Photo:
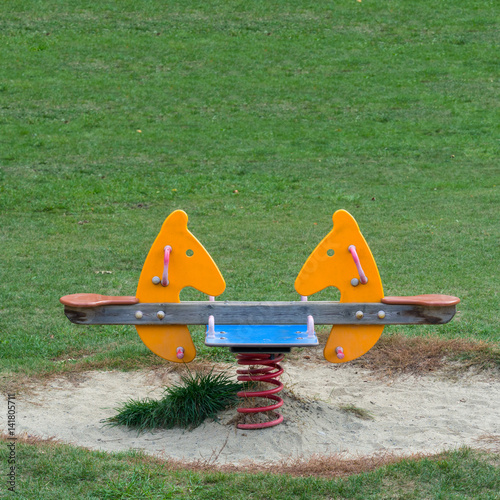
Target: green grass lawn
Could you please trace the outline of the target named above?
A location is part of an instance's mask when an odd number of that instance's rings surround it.
[[[385,332],[481,340],[498,346],[499,181],[499,131],[498,10],[494,1],[302,1],[113,2],[11,0],[0,7],[0,239],[3,259],[0,268],[0,375],[4,387],[13,378],[86,367],[127,368],[163,363],[146,350],[132,327],[76,327],[65,318],[58,297],[79,291],[133,296],[145,256],[168,213],[180,207],[190,215],[190,228],[216,260],[227,282],[224,300],[281,300],[297,298],[292,285],[306,257],[330,229],[332,212],[342,207],[354,214],[375,256],[387,295],[445,293],[461,297],[458,316],[446,326],[388,327]],[[226,353],[201,348],[202,356],[225,359]],[[182,298],[200,298],[196,292],[187,290]],[[338,297],[333,291],[320,296]]]
[[[141,499],[167,499],[174,498],[194,500],[237,499],[267,500],[274,499],[370,499],[388,498],[407,499],[433,498],[462,499],[466,498],[497,499],[500,486],[500,477],[498,473],[499,456],[463,449],[423,459],[408,459],[348,477],[334,477],[342,474],[342,461],[338,462],[336,471],[333,459],[332,474],[322,471],[328,477],[312,477],[306,472],[303,477],[295,477],[300,471],[279,475],[257,472],[237,473],[224,472],[208,464],[199,464],[198,469],[184,469],[174,462],[169,463],[134,452],[111,454],[74,448],[70,446],[40,443],[36,445],[18,443],[16,451],[20,464],[16,498],[45,500],[57,498],[122,500]],[[5,458],[7,448],[1,440],[0,457]]]

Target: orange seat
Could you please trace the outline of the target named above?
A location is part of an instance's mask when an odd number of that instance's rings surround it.
[[[140,300],[134,296],[111,296],[89,293],[76,293],[78,294],[67,295],[60,298],[60,302],[66,306],[75,307],[90,308],[108,305],[116,305],[137,304]]]
[[[381,299],[381,303],[396,305],[418,305],[434,307],[450,306],[458,304],[460,301],[459,297],[439,294],[423,294],[425,295],[407,296],[388,296]]]

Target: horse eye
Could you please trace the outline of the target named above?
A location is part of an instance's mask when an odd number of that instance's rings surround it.
[[[333,256],[335,252],[334,251],[333,249],[329,249],[328,251],[327,249],[327,255],[331,257],[332,256]]]
[[[190,257],[194,255],[194,251],[192,249],[188,249],[186,252],[186,254],[189,258]]]

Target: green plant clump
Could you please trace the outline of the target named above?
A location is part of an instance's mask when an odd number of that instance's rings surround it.
[[[219,412],[237,403],[237,392],[243,388],[242,384],[230,380],[225,373],[214,373],[212,369],[209,373],[195,373],[189,372],[181,377],[182,384],[173,386],[166,389],[163,398],[159,400],[147,399],[138,401],[130,400],[117,409],[119,413],[105,421],[114,426],[123,425],[143,431],[157,428],[170,429],[176,427],[193,429],[200,425],[206,418],[214,418]]]

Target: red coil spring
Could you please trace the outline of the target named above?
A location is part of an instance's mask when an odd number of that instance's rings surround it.
[[[238,380],[245,382],[252,382],[256,381],[265,382],[276,386],[267,390],[245,391],[240,391],[237,395],[244,398],[249,397],[253,397],[266,398],[277,402],[268,406],[251,408],[237,408],[238,413],[248,413],[255,414],[275,410],[283,405],[283,399],[275,394],[283,390],[283,385],[277,378],[283,373],[283,369],[278,363],[284,359],[284,354],[270,355],[272,354],[245,354],[241,353],[237,355],[238,364],[248,366],[265,365],[259,367],[237,370]],[[236,426],[241,429],[257,429],[271,427],[280,424],[283,420],[283,416],[275,411],[276,419],[261,423],[239,424]]]

